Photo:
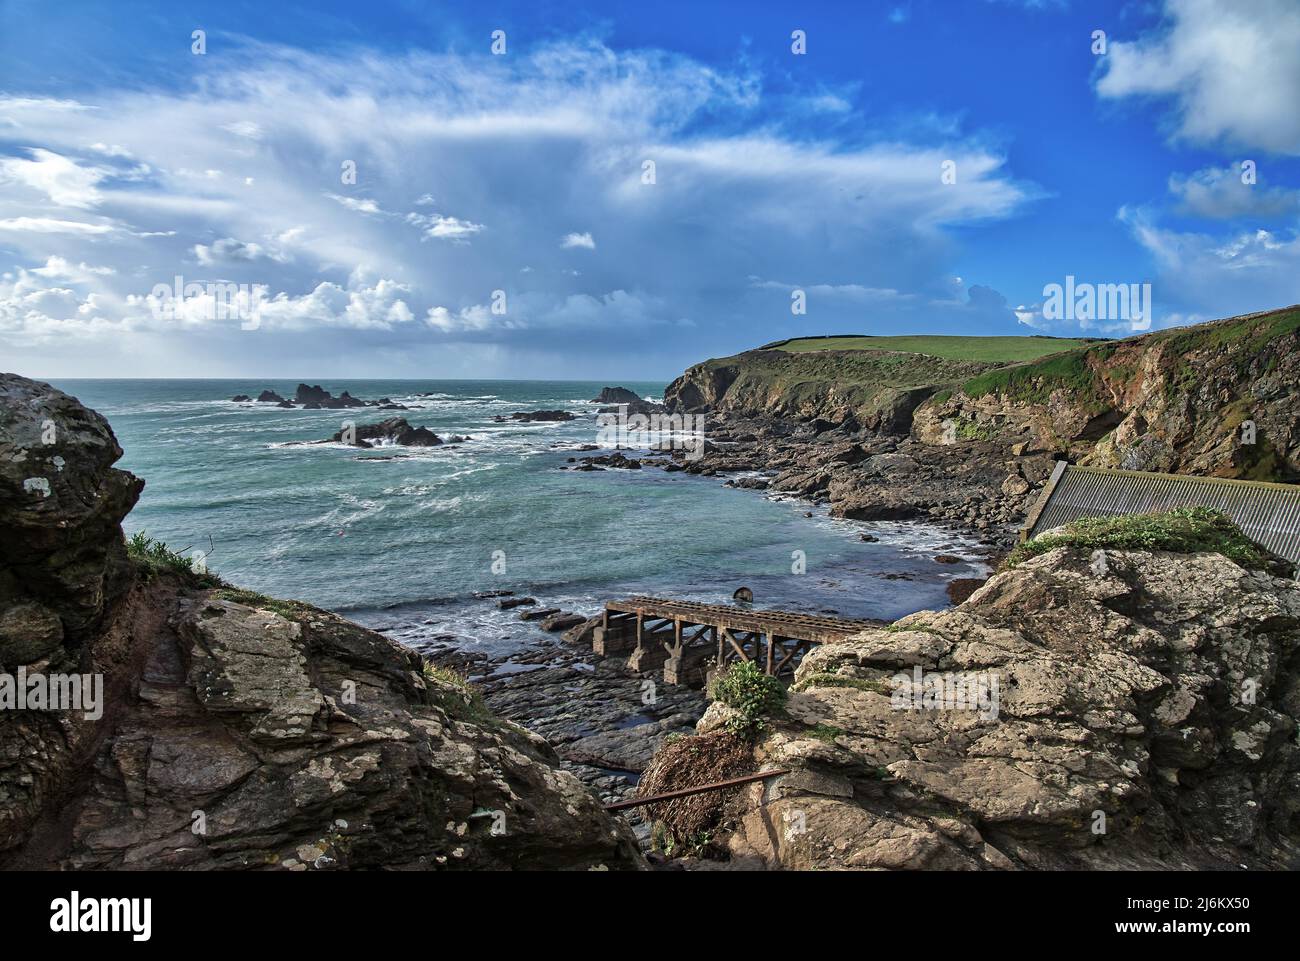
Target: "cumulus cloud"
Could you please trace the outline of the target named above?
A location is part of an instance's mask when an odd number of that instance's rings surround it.
[[[591,234],[587,232],[581,233],[570,233],[565,236],[561,243],[561,247],[565,249],[578,248],[590,249],[594,250],[596,245],[594,240]]]
[[[463,242],[475,234],[484,229],[484,225],[454,217],[435,214],[427,215],[411,212],[405,218],[407,222],[421,228],[425,239],[439,239]]]
[[[1164,20],[1159,28],[1133,41],[1112,40],[1099,68],[1095,91],[1103,98],[1152,97],[1172,103],[1171,127],[1175,136],[1197,144],[1225,144],[1291,155],[1300,154],[1300,112],[1295,109],[1296,90],[1300,90],[1300,5],[1291,0],[1166,0]]]

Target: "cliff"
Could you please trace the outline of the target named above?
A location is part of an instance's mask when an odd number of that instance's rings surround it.
[[[639,868],[644,864],[627,827],[609,816],[541,738],[490,714],[472,688],[381,636],[312,606],[239,591],[143,538],[126,550],[120,525],[144,484],[112,466],[122,452],[104,419],[50,386],[6,373],[0,379],[0,691],[78,676],[83,695],[102,682],[102,697],[0,711],[0,866],[35,868],[274,868],[298,870],[349,868]]]
[[[832,350],[798,353],[766,348],[694,365],[666,389],[665,401],[671,410],[712,413],[726,417],[764,415],[821,421],[850,430],[863,428],[936,445],[988,439],[1026,451],[1060,452],[1095,465],[1255,479],[1300,478],[1300,308],[1292,307],[1076,348],[1019,365],[942,358],[923,353],[879,350]]]

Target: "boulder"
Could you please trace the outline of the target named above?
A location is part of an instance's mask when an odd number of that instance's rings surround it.
[[[263,390],[257,398],[257,402],[266,403],[273,403],[280,404],[284,403],[285,399],[275,392],[270,390]]]
[[[524,422],[543,421],[541,422],[570,421],[575,419],[575,415],[567,411],[561,410],[540,410],[529,412],[515,412],[510,415],[510,419]],[[498,416],[493,420],[500,420],[504,419]]]
[[[444,443],[435,433],[424,427],[412,427],[404,418],[396,417],[374,424],[357,426],[350,431],[342,430],[333,434],[331,441],[342,443],[346,434],[350,433],[352,446],[363,448],[371,448],[384,443],[403,446],[422,447],[436,446]]]

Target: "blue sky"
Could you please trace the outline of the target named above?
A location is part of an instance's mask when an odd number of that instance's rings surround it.
[[[1048,283],[1151,284],[1156,328],[1300,302],[1300,4],[1293,0],[924,0],[815,4],[625,3],[57,3],[0,0],[0,367],[39,376],[348,376],[670,378],[695,361],[805,332],[1041,333],[1122,336],[1133,329],[1124,319],[1046,320],[1041,308]],[[206,293],[212,284],[236,284],[237,312],[222,311]],[[193,288],[179,303],[162,297],[177,276]],[[791,313],[794,292],[802,290],[807,313]],[[805,32],[806,53],[792,51],[794,30]],[[505,31],[505,53],[491,51],[495,30]],[[193,52],[193,30],[205,31],[205,52]],[[1094,53],[1094,31],[1105,31],[1105,53]]]

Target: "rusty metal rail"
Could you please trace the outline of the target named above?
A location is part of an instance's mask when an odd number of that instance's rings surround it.
[[[779,770],[766,771],[718,782],[675,790],[644,798],[636,798],[605,805],[604,811],[617,811],[674,799],[715,790],[719,790],[790,773],[789,769],[777,769]]]

